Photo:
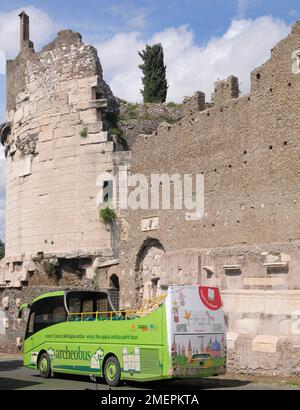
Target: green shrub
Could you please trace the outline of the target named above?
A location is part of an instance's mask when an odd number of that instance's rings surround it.
[[[129,109],[127,115],[128,119],[137,119],[138,117],[137,109],[137,105],[133,104],[129,104]]]
[[[119,128],[110,128],[109,130],[109,134],[111,135],[115,135],[118,143],[122,145],[124,149],[128,149],[128,144],[126,139],[123,134],[123,131]]]
[[[172,108],[181,108],[182,106],[183,105],[178,103],[172,102],[168,102],[167,105],[167,107]]]
[[[114,222],[116,218],[116,214],[114,210],[108,207],[100,210],[100,218],[104,223],[108,225],[112,225]]]
[[[112,128],[111,127],[108,131],[110,135],[115,135],[117,137],[123,134],[122,130],[120,128],[116,127]]]

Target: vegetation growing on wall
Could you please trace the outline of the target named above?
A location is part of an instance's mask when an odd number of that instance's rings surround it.
[[[111,128],[110,130],[109,128],[109,133],[111,136],[115,136],[118,143],[123,146],[123,147],[126,151],[128,148],[128,144],[123,132],[120,128]]]
[[[123,147],[127,151],[128,147],[127,141],[121,128],[120,127],[119,122],[120,118],[118,114],[114,112],[110,112],[106,114],[106,119],[108,126],[108,132],[110,136],[115,136],[118,143],[123,146]]]
[[[182,104],[181,103],[169,102],[167,104],[168,109],[169,108],[178,108],[178,109],[182,108]]]
[[[97,270],[95,270],[94,273],[92,281],[94,291],[100,291],[100,288],[97,277]]]
[[[45,260],[42,263],[42,267],[47,276],[53,276],[55,272],[55,263],[54,265],[51,261]]]
[[[83,138],[86,138],[88,135],[88,130],[85,126],[80,132],[80,136]]]
[[[100,210],[100,219],[107,225],[112,225],[116,219],[116,214],[114,210],[108,207]]]

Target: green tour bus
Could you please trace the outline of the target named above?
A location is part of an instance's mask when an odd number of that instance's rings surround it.
[[[217,288],[193,285],[189,286],[170,286],[166,293],[151,301],[146,301],[139,311],[116,311],[107,292],[81,291],[59,291],[44,294],[34,299],[31,305],[22,305],[19,312],[21,318],[23,308],[30,308],[24,341],[24,366],[38,370],[41,376],[47,378],[56,373],[78,374],[103,377],[108,385],[115,387],[123,380],[146,381],[175,378],[197,378],[224,374],[226,370],[226,341],[225,324],[220,293]]]

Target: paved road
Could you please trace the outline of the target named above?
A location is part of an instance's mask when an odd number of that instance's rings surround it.
[[[20,359],[0,359],[0,390],[97,390],[108,390],[108,386],[100,380],[98,384],[92,383],[88,377],[84,377],[65,375],[61,375],[55,378],[47,379],[42,379],[36,371],[24,368]],[[300,382],[298,387],[283,382],[277,381],[273,383],[258,383],[244,376],[227,376],[225,377],[213,378],[198,380],[189,380],[185,381],[181,380],[153,382],[140,384],[138,383],[131,383],[119,388],[121,390],[137,390],[141,389],[154,390],[165,390],[174,391],[183,390],[224,389],[228,390],[232,389],[245,390],[253,389],[258,390],[291,390],[300,389]]]

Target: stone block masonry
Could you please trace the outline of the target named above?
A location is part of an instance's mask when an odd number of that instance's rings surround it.
[[[202,219],[191,221],[185,219],[185,209],[130,210],[127,217],[128,235],[121,243],[119,272],[122,304],[129,306],[134,299],[138,304],[145,297],[151,297],[160,293],[170,284],[200,283],[209,286],[218,286],[222,291],[229,335],[229,368],[237,372],[295,374],[300,371],[299,355],[300,283],[300,187],[299,183],[300,83],[299,66],[300,22],[296,22],[289,35],[273,48],[270,59],[251,73],[251,94],[239,97],[238,79],[234,76],[216,83],[212,105],[208,106],[200,90],[184,102],[184,116],[177,123],[161,126],[150,136],[140,136],[132,145],[131,173],[146,175],[149,179],[151,174],[203,174],[205,215]],[[157,221],[151,230],[140,229],[148,219]]]
[[[117,112],[118,108],[114,97],[109,87],[103,79],[101,65],[95,48],[84,44],[80,34],[69,30],[60,31],[55,39],[36,54],[33,44],[29,39],[29,18],[24,12],[20,14],[21,24],[21,50],[15,60],[7,61],[7,124],[1,138],[5,148],[7,180],[6,201],[6,257],[2,264],[0,279],[2,286],[20,286],[30,283],[30,273],[26,268],[26,263],[33,260],[38,253],[46,257],[68,255],[69,259],[74,258],[89,257],[91,266],[95,258],[103,254],[112,256],[112,238],[110,233],[99,219],[99,211],[96,200],[99,189],[97,185],[97,176],[102,172],[113,171],[114,157],[116,148],[105,129],[103,118],[106,112]]]

